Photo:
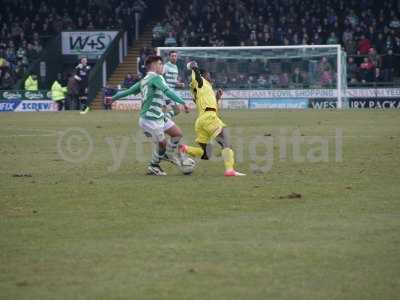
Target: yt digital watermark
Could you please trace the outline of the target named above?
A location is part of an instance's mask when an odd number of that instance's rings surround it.
[[[343,129],[337,128],[332,130],[332,135],[326,136],[304,136],[299,129],[280,128],[272,134],[245,134],[243,129],[239,127],[224,131],[229,137],[230,144],[235,153],[235,162],[240,164],[247,163],[250,170],[255,173],[266,173],[272,170],[274,164],[279,162],[292,161],[298,163],[323,163],[334,162],[339,163],[343,161]],[[145,163],[149,161],[154,145],[149,138],[144,135],[142,131],[138,130],[129,136],[115,137],[105,137],[101,140],[96,142],[92,135],[84,128],[70,128],[60,132],[57,142],[57,152],[62,160],[75,164],[82,163],[91,159],[96,152],[96,144],[109,151],[109,160],[106,166],[107,172],[117,172],[125,159],[135,162]],[[212,142],[207,152],[210,161],[222,161],[222,156],[214,154],[214,149],[219,148],[217,142]],[[134,150],[134,158],[128,154],[128,150]],[[187,140],[195,141],[184,136],[183,143]],[[189,145],[194,143],[189,141]]]

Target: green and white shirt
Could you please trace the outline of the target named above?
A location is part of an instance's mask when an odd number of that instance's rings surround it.
[[[143,100],[142,105],[140,112],[140,117],[151,120],[159,120],[164,118],[163,107],[164,103],[164,99],[163,94],[169,98],[173,101],[180,104],[184,104],[184,100],[178,95],[170,89],[162,76],[156,73],[152,72],[148,72],[145,77],[130,88],[126,90],[119,92],[111,98],[114,100],[117,100],[132,94],[135,95],[139,94],[141,92],[143,96]]]
[[[179,73],[177,65],[170,62],[167,62],[164,66],[165,73],[164,74],[165,81],[166,81],[168,85],[171,89],[175,89],[178,82],[178,77]]]

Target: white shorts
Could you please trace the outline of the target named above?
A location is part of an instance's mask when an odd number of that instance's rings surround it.
[[[146,136],[148,136],[152,138],[154,142],[159,142],[165,140],[165,136],[164,132],[175,126],[175,124],[172,120],[168,119],[166,120],[162,119],[158,120],[150,120],[143,118],[139,118],[139,125],[143,130]]]

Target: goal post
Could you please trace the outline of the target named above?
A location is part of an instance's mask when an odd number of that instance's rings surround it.
[[[340,108],[347,107],[346,95],[347,87],[346,54],[339,45],[298,45],[290,46],[212,47],[157,47],[157,54],[163,57],[164,61],[168,61],[168,56],[171,51],[176,51],[178,55],[178,67],[181,80],[188,83],[189,73],[186,69],[187,61],[196,60],[200,67],[210,71],[215,88],[222,88],[227,91],[225,99],[246,98],[253,101],[260,99],[269,100],[279,104],[279,101],[286,104],[289,100],[302,99],[302,103],[324,99],[328,99],[335,102],[335,107]]]

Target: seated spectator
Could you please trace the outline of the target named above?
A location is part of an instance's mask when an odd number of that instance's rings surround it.
[[[261,76],[260,74],[257,80],[257,86],[260,88],[264,88],[268,87],[268,83],[265,75],[261,74]]]
[[[0,69],[4,69],[9,68],[9,63],[5,58],[0,56]]]
[[[269,86],[273,87],[273,88],[278,86],[280,81],[280,79],[278,75],[276,74],[271,74],[269,77],[268,84],[269,82]]]
[[[390,50],[388,50],[387,54],[383,56],[381,65],[382,71],[384,77],[384,81],[389,82],[393,81],[393,78],[395,73],[396,59],[394,55],[393,56],[393,52],[390,48]]]
[[[118,89],[114,88],[110,85],[107,85],[107,86],[103,88],[103,100],[104,98],[103,104],[105,109],[107,110],[111,110],[113,101],[112,100],[112,96],[118,92]]]
[[[18,49],[16,53],[17,60],[18,60],[26,64],[28,63],[26,52],[26,49],[24,45],[21,45]]]
[[[331,32],[330,36],[327,40],[327,44],[339,44],[338,38],[337,37],[335,33],[336,32]]]
[[[320,82],[323,88],[324,87],[331,87],[333,83],[333,76],[332,72],[330,68],[326,68],[323,72],[321,76],[321,80]]]
[[[29,43],[27,45],[26,55],[29,62],[33,62],[35,60],[39,57],[39,55],[35,48],[34,48],[33,44]]]
[[[361,81],[362,83],[371,82],[373,79],[373,71],[375,66],[374,65],[370,60],[368,57],[365,57],[362,64],[360,65],[361,75]]]
[[[375,49],[372,47],[371,47],[368,52],[368,57],[370,61],[375,65],[373,66],[379,66],[380,64],[380,58],[377,53]]]
[[[142,0],[137,0],[133,3],[132,10],[135,12],[139,12],[137,13],[142,14],[145,10],[147,7],[146,3]]]
[[[168,35],[168,37],[166,37],[164,42],[165,46],[169,47],[173,47],[177,46],[177,42],[175,37],[173,33],[174,32],[169,32]]]
[[[332,70],[332,67],[327,58],[328,57],[322,57],[322,58],[317,67],[317,71],[319,76],[323,76],[321,75],[327,70]]]
[[[153,40],[152,45],[155,47],[162,46],[164,42],[165,30],[159,21],[155,26],[152,31],[153,35]]]
[[[240,88],[245,88],[247,87],[247,83],[248,79],[247,79],[245,74],[241,73],[240,73],[237,79],[237,86]]]
[[[384,82],[385,80],[384,76],[380,69],[380,68],[376,67],[378,68],[375,68],[375,71],[373,81],[379,83]]]
[[[26,67],[24,63],[23,64],[23,60],[19,59],[17,60],[17,64],[14,69],[15,76],[17,80],[24,78],[26,74]]]
[[[234,76],[230,76],[229,78],[228,87],[233,88],[237,88],[238,86],[238,79],[237,77],[233,75]]]
[[[35,42],[34,40],[33,47],[33,48],[36,52],[38,56],[39,56],[43,49],[43,48],[40,44],[38,40],[36,40]]]
[[[13,47],[8,47],[5,52],[5,58],[12,66],[16,65],[16,62],[17,60],[15,48],[12,46]]]
[[[293,72],[291,80],[294,85],[298,87],[301,86],[304,82],[304,78],[301,73],[299,67],[296,67]]]
[[[229,84],[229,80],[228,76],[225,75],[224,74],[219,82],[218,86],[221,88],[227,88]]]
[[[8,90],[13,89],[15,83],[14,80],[11,75],[9,71],[6,71],[2,77],[0,86],[0,90]]]
[[[124,89],[128,89],[129,88],[137,82],[138,80],[137,75],[136,77],[129,73],[128,73],[125,78],[123,83],[122,86]]]
[[[362,34],[357,46],[357,53],[360,55],[368,55],[369,51],[369,50],[372,46],[372,45],[369,39],[363,34]]]
[[[252,77],[251,74],[248,78],[247,82],[247,86],[250,88],[256,88],[256,81],[253,75]]]
[[[279,76],[279,86],[282,88],[288,88],[289,86],[289,77],[288,73],[285,72],[283,73]]]
[[[359,68],[355,62],[353,57],[349,57],[348,60],[348,66],[347,71],[348,81],[355,81],[352,79],[357,79],[359,75]]]

